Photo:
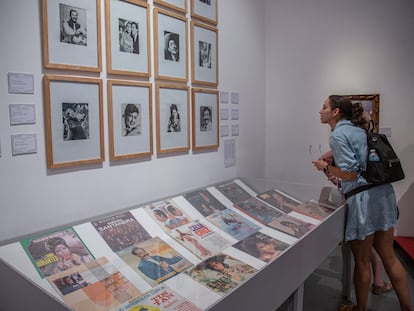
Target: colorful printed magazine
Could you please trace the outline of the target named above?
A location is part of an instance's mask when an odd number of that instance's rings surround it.
[[[192,268],[186,271],[188,275],[198,282],[206,286],[210,289],[222,295],[226,294],[250,278],[257,270],[253,267],[237,259],[225,254],[219,254],[209,258]]]
[[[207,258],[211,256],[220,252],[231,245],[231,242],[226,239],[218,233],[208,226],[202,222],[194,221],[180,227],[171,230],[169,233],[173,238],[184,246],[197,256],[201,258]]]
[[[248,254],[259,259],[260,260],[267,263],[279,257],[284,250],[290,246],[286,243],[260,232],[256,232],[258,233],[253,234],[241,241],[233,245],[233,247],[247,253]]]
[[[191,302],[180,295],[165,285],[162,284],[145,293],[141,296],[134,299],[124,304],[116,310],[120,311],[201,311],[201,309],[196,306]]]
[[[171,200],[161,200],[163,201],[154,202],[149,205],[144,207],[145,210],[156,223],[161,226],[163,230],[167,232],[170,230],[183,225],[190,222],[191,220],[180,207],[179,207]]]
[[[245,200],[253,196],[250,195],[250,194],[234,181],[230,181],[222,184],[216,185],[215,188],[219,191],[228,199],[233,203],[234,203]]]
[[[212,214],[221,211],[227,208],[219,201],[207,190],[203,189],[204,190],[198,190],[190,193],[184,194],[184,198],[190,202],[194,208],[198,210],[204,217],[206,217]]]
[[[155,286],[174,276],[193,265],[177,251],[158,237],[155,237],[145,241],[137,243],[123,250],[118,251],[117,253],[126,264],[127,264],[146,281],[152,286]]]
[[[260,229],[260,227],[241,215],[231,209],[227,209],[211,215],[207,217],[210,222],[234,238],[239,241],[256,232]]]
[[[121,250],[130,246],[137,242],[144,241],[151,238],[147,231],[143,227],[134,217],[130,212],[123,212],[118,214],[105,217],[91,222],[91,223],[114,252]]]
[[[91,262],[94,258],[83,242],[72,227],[71,227],[44,234],[39,236],[21,240],[20,242],[35,267],[42,278],[55,274],[85,263]]]
[[[104,256],[94,261],[80,265],[54,275],[47,278],[48,281],[56,291],[62,298],[67,305],[77,311],[109,311],[132,299],[141,295],[141,291],[131,284]]]

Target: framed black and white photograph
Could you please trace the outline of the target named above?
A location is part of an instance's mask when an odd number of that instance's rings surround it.
[[[45,120],[46,136],[47,164],[49,169],[69,167],[78,165],[102,163],[104,159],[103,122],[102,82],[100,79],[63,76],[45,75],[44,80],[45,102]]]
[[[43,63],[46,68],[63,69],[96,72],[100,72],[102,68],[101,50],[100,5],[100,0],[65,0],[61,1],[53,0],[42,0],[42,9]]]
[[[185,0],[153,0],[153,3],[156,4],[163,6],[169,9],[171,9],[182,13],[186,13],[187,11],[187,1]]]
[[[187,152],[190,148],[190,141],[189,118],[190,118],[189,101],[190,96],[188,87],[183,85],[158,83],[156,86],[156,105],[157,139],[157,153],[159,154],[176,152]]]
[[[192,148],[195,150],[216,149],[219,145],[219,96],[217,90],[205,89],[192,89]]]
[[[110,160],[121,160],[142,157],[148,157],[152,155],[153,146],[152,141],[152,110],[151,106],[152,100],[152,86],[150,83],[116,80],[108,80],[107,84],[108,100],[108,118],[109,140],[109,152]]]
[[[197,84],[216,87],[218,83],[218,31],[216,28],[192,21],[191,23],[192,59],[192,83]]]
[[[158,79],[168,80],[182,82],[188,82],[188,68],[187,45],[188,40],[187,29],[187,22],[186,18],[177,14],[156,8],[154,10],[154,29],[155,63],[155,78]]]
[[[344,95],[347,97],[354,103],[358,102],[362,104],[364,111],[368,113],[372,122],[371,122],[373,129],[374,132],[378,133],[379,129],[379,109],[380,99],[379,94],[366,94],[364,95]]]
[[[128,0],[124,1],[116,0],[105,0],[106,26],[106,44],[107,66],[108,73],[115,74],[149,77],[150,73],[151,59],[149,29],[149,8],[147,4],[137,0]]]
[[[217,0],[191,0],[191,16],[194,18],[200,19],[201,21],[209,23],[215,25],[217,25],[218,17],[218,13]]]

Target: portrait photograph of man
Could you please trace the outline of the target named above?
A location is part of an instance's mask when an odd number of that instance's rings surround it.
[[[87,11],[84,9],[71,6],[60,3],[59,5],[60,15],[60,42],[84,46],[87,46],[87,29],[86,25],[87,15]]]
[[[173,33],[172,32],[164,31],[164,59],[172,61],[179,62],[179,34]]]

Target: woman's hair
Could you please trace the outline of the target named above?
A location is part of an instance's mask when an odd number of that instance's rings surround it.
[[[59,237],[52,237],[45,242],[45,246],[48,251],[54,252],[56,247],[59,245],[63,245],[69,248],[66,242],[63,238]]]
[[[354,125],[358,126],[363,127],[366,122],[362,116],[364,111],[361,103],[354,103],[348,98],[344,96],[336,95],[329,95],[329,101],[332,111],[338,107],[341,119],[350,120]]]

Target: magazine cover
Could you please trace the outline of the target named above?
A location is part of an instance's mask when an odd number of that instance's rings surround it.
[[[189,223],[191,219],[174,203],[170,200],[164,200],[162,201],[156,202],[144,207],[145,211],[164,229],[162,230],[168,231],[175,228],[183,225]]]
[[[151,238],[151,237],[143,227],[134,217],[130,212],[125,212],[103,218],[91,222],[91,223],[114,252],[121,250],[134,244],[134,243],[144,241]]]
[[[75,231],[70,227],[39,236],[21,240],[20,243],[31,260],[33,264],[42,278],[49,276],[93,260],[94,258]]]
[[[48,277],[47,280],[61,297],[67,305],[77,311],[87,311],[91,310],[100,311],[108,311],[140,295],[141,291],[134,287],[106,258],[102,257],[94,261],[89,262]]]
[[[325,186],[321,190],[318,202],[321,206],[326,208],[329,209],[334,210],[341,206],[346,202],[344,197],[342,193],[336,188],[329,187]]]
[[[180,243],[194,254],[199,257],[203,259],[210,257],[215,254],[220,252],[231,245],[232,243],[206,225],[197,221],[195,221],[178,228],[173,229],[169,233],[174,239]]]
[[[188,275],[200,283],[206,286],[212,290],[222,295],[229,293],[233,289],[247,280],[257,271],[255,268],[237,259],[225,254],[219,254],[209,258],[192,268],[186,271]]]
[[[245,200],[251,197],[252,197],[249,193],[244,190],[243,188],[233,181],[231,181],[226,183],[215,186],[216,189],[218,190],[227,198],[233,203],[234,203]]]
[[[236,212],[230,209],[227,209],[211,215],[207,217],[210,222],[234,238],[239,241],[256,232],[261,228],[246,218],[240,215]]]
[[[260,222],[260,223],[267,224],[278,218],[284,214],[284,213],[253,197],[248,199],[234,204],[234,207]]]
[[[318,220],[323,220],[328,216],[334,211],[332,209],[328,209],[319,204],[315,202],[310,201],[306,201],[298,205],[295,209],[296,212],[312,217]]]
[[[297,238],[300,238],[310,231],[316,226],[312,224],[311,224],[288,215],[284,215],[268,224],[269,227],[273,228],[286,233],[293,236]]]
[[[191,302],[180,295],[165,285],[160,285],[145,293],[141,296],[131,300],[127,303],[124,304],[116,310],[120,311],[187,311],[199,311],[203,310],[196,306]]]
[[[284,212],[284,213],[288,213],[294,210],[301,202],[297,200],[294,200],[281,192],[275,189],[273,189],[258,195],[257,197],[261,199],[270,204],[276,208]]]
[[[267,263],[273,260],[279,256],[285,249],[289,247],[289,244],[269,236],[263,233],[258,232],[253,234],[241,241],[233,245],[235,248],[247,253],[252,256],[257,258],[262,261]]]
[[[151,286],[155,286],[174,276],[193,265],[179,253],[169,245],[158,237],[155,237],[148,240],[134,244],[133,246],[126,248],[117,252],[121,259],[148,282]]]
[[[205,190],[200,190],[188,193],[184,195],[184,198],[190,202],[193,206],[195,208],[205,217],[206,217],[216,212],[226,209],[226,207],[212,195],[209,191],[204,189]]]

